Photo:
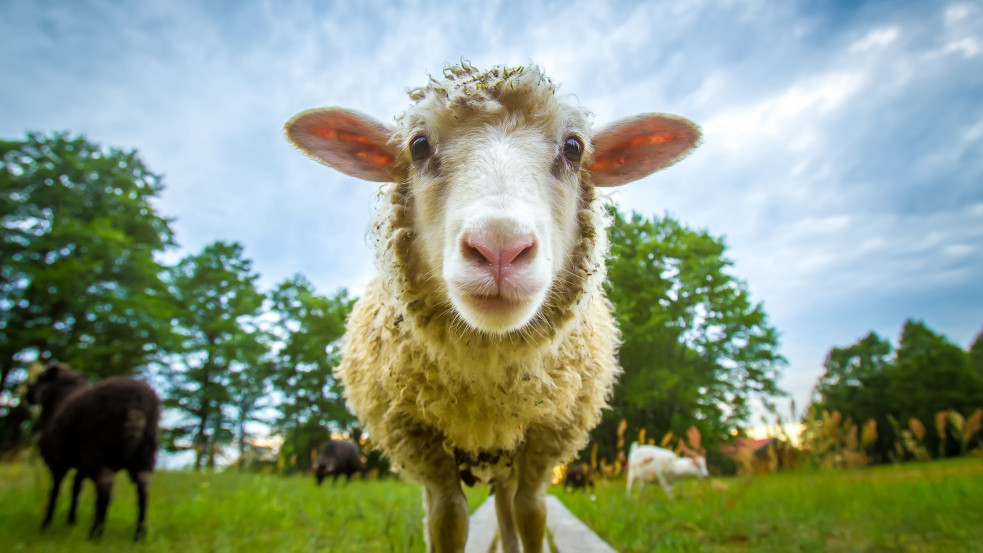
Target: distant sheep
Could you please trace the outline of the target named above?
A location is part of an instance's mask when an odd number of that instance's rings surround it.
[[[357,112],[339,108],[312,109],[298,114],[286,124],[286,136],[310,156],[353,177],[384,183],[371,230],[380,271],[357,302],[348,322],[337,377],[344,383],[346,399],[375,442],[380,443],[398,472],[423,485],[428,552],[462,552],[467,539],[468,505],[460,482],[492,481],[502,550],[540,552],[545,530],[545,492],[556,464],[585,446],[589,431],[598,423],[619,370],[615,356],[620,337],[604,292],[607,214],[595,187],[620,185],[637,180],[679,160],[699,142],[699,128],[683,118],[658,114],[638,115],[592,131],[588,112],[562,95],[538,67],[496,67],[484,72],[465,63],[445,68],[444,77],[409,92],[414,104],[391,126]]]
[[[357,444],[349,440],[329,440],[321,449],[314,464],[314,475],[319,486],[325,477],[332,476],[335,482],[342,473],[348,481],[354,473],[365,474],[365,467],[361,459],[361,454]]]
[[[568,465],[564,480],[564,490],[571,489],[569,490],[583,489],[585,490],[589,487],[592,492],[594,489],[593,475],[589,466],[581,464],[575,465]]]
[[[671,495],[673,482],[680,479],[691,477],[706,478],[708,474],[705,457],[691,452],[689,456],[679,457],[672,451],[660,447],[633,443],[628,456],[627,471],[626,494],[630,497],[633,482],[638,481],[640,490],[644,488],[645,483],[656,480],[661,484],[667,495]]]
[[[83,377],[64,364],[53,364],[42,372],[28,390],[27,398],[30,403],[39,403],[42,409],[40,421],[41,436],[39,444],[42,456],[51,472],[53,483],[42,528],[47,527],[52,520],[62,480],[70,469],[76,468],[68,524],[75,524],[78,496],[84,479],[89,477],[95,484],[97,493],[95,513],[89,536],[91,540],[102,535],[115,474],[125,468],[137,488],[138,516],[134,540],[144,538],[146,531],[145,520],[149,479],[155,464],[160,401],[153,389],[145,383],[126,377],[110,378],[88,386]]]

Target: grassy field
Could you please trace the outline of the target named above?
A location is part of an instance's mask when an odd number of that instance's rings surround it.
[[[673,500],[668,500],[659,486],[650,486],[627,502],[622,481],[600,482],[593,501],[584,493],[555,491],[564,504],[617,550],[623,553],[663,551],[670,552],[931,552],[950,553],[983,552],[983,463],[978,457],[929,463],[917,463],[833,472],[802,471],[755,477],[682,482],[677,485]]]
[[[829,551],[908,552],[934,551],[948,553],[983,551],[983,462],[976,458],[934,463],[893,466],[842,472],[801,472],[758,477],[680,483],[671,502],[656,485],[626,501],[621,481],[600,482],[593,501],[586,493],[550,490],[615,548],[623,553],[656,551],[759,552]],[[69,484],[65,484],[55,521],[45,533],[38,531],[48,484],[47,470],[39,463],[0,465],[0,551],[61,552],[120,551],[184,553],[250,551],[306,552],[310,551],[381,552],[423,551],[420,492],[416,486],[393,479],[316,487],[312,478],[247,475],[231,473],[207,474],[163,471],[156,473],[152,482],[147,542],[133,545],[135,491],[123,473],[118,476],[104,538],[96,545],[85,540],[92,515],[93,495],[91,483],[83,490],[77,527],[66,527]],[[487,487],[468,490],[472,509],[486,497]]]
[[[70,489],[70,477],[64,482],[54,523],[43,533],[39,529],[50,479],[42,463],[31,464],[0,464],[0,552],[93,552],[124,551],[182,553],[209,552],[388,552],[423,551],[422,530],[422,500],[418,486],[393,479],[333,484],[330,480],[317,488],[312,477],[285,477],[227,473],[207,474],[179,471],[157,471],[153,477],[148,512],[148,539],[137,545],[130,542],[135,525],[135,490],[124,473],[117,474],[104,537],[98,545],[86,541],[94,506],[94,489],[88,481],[80,497],[79,522],[75,527],[66,526]],[[469,491],[472,510],[487,496],[487,489]]]

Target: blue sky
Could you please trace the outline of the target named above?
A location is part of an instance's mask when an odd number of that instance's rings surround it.
[[[746,281],[754,301],[763,301],[789,362],[781,383],[804,406],[830,347],[849,345],[871,330],[895,341],[905,318],[919,319],[965,348],[983,326],[983,2],[666,1],[662,2],[531,1],[435,2],[198,2],[165,0],[138,2],[0,0],[0,136],[14,140],[30,130],[76,132],[107,146],[135,148],[167,185],[157,207],[173,221],[180,247],[174,260],[218,239],[241,241],[267,288],[299,271],[326,294],[344,286],[360,293],[373,269],[364,235],[376,187],[317,165],[288,146],[280,127],[294,112],[319,105],[341,105],[390,121],[408,105],[407,88],[422,84],[446,63],[465,58],[479,66],[537,64],[593,113],[597,124],[641,112],[660,111],[684,115],[704,127],[704,145],[681,164],[616,191],[618,205],[650,215],[669,213],[686,224],[725,238],[734,275]]]

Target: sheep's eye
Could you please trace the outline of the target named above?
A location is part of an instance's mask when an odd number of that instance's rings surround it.
[[[418,136],[411,141],[410,146],[411,158],[416,162],[422,161],[430,156],[430,146],[426,137],[422,136]]]
[[[570,137],[564,142],[563,151],[564,156],[572,163],[577,164],[580,162],[583,152],[583,145],[580,140],[574,137]]]

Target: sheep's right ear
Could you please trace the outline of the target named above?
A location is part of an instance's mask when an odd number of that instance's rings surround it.
[[[285,134],[299,148],[316,159],[346,174],[366,180],[378,182],[390,182],[394,180],[394,163],[397,155],[387,143],[393,130],[371,117],[349,110],[338,108],[315,108],[298,113],[285,124]]]

